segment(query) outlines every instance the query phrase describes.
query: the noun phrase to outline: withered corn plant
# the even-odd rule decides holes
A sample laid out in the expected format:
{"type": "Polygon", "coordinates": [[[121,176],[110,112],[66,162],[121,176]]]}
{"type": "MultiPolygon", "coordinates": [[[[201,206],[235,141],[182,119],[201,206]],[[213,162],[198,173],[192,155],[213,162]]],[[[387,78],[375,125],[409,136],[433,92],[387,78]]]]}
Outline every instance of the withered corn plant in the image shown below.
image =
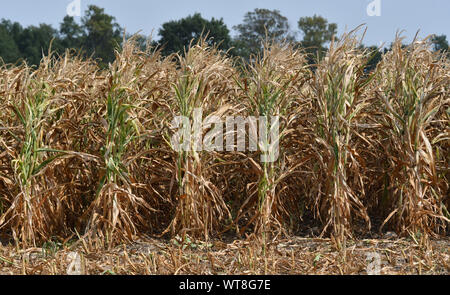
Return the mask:
{"type": "Polygon", "coordinates": [[[179,69],[177,79],[173,84],[174,97],[171,101],[172,111],[169,116],[182,118],[178,126],[171,126],[171,130],[178,129],[177,134],[170,134],[166,137],[172,151],[176,154],[174,174],[178,188],[177,204],[174,217],[168,229],[173,234],[177,233],[186,234],[207,239],[212,233],[220,228],[223,220],[230,217],[230,212],[223,199],[222,192],[210,181],[211,173],[209,167],[214,161],[214,152],[223,150],[219,143],[221,139],[216,139],[217,149],[213,149],[203,145],[207,126],[202,123],[210,121],[214,124],[221,120],[223,114],[232,109],[228,103],[234,90],[233,76],[237,75],[230,59],[216,48],[208,46],[206,39],[202,38],[197,44],[192,44],[183,56],[177,55],[179,69]],[[186,127],[182,132],[181,127],[186,127]]]}
{"type": "Polygon", "coordinates": [[[315,132],[316,136],[312,148],[315,152],[314,178],[316,196],[314,198],[319,218],[323,218],[325,224],[323,233],[330,229],[332,236],[336,241],[338,247],[345,247],[345,239],[350,236],[354,217],[359,216],[370,226],[370,221],[365,208],[361,200],[364,194],[362,175],[355,175],[355,178],[349,178],[350,170],[356,170],[361,165],[357,153],[352,145],[355,137],[355,127],[361,112],[366,103],[362,92],[374,75],[367,75],[364,71],[368,54],[359,50],[359,41],[354,32],[345,35],[338,41],[332,41],[328,52],[324,59],[318,64],[311,86],[311,96],[316,116],[315,132]],[[357,187],[359,193],[355,192],[357,187]]]}
{"type": "MultiPolygon", "coordinates": [[[[11,161],[15,156],[15,150],[13,147],[15,139],[11,135],[13,126],[20,128],[15,122],[12,108],[10,106],[9,102],[20,90],[17,85],[21,85],[27,71],[27,67],[23,65],[20,67],[10,68],[6,65],[1,65],[0,70],[0,216],[2,216],[9,207],[11,201],[14,194],[13,190],[14,186],[14,179],[13,170],[11,165],[11,161]]],[[[2,231],[6,231],[3,225],[2,231]]]]}
{"type": "MultiPolygon", "coordinates": [[[[443,202],[445,206],[443,209],[445,216],[450,220],[450,82],[442,88],[445,92],[445,99],[443,99],[442,105],[437,115],[436,114],[437,119],[435,124],[434,133],[430,135],[433,139],[432,143],[436,149],[436,168],[439,179],[441,179],[440,183],[444,198],[443,202]],[[435,136],[436,132],[439,134],[435,136]]],[[[447,61],[443,60],[441,64],[444,70],[446,79],[450,79],[450,56],[447,51],[447,61]]]]}
{"type": "Polygon", "coordinates": [[[143,217],[145,213],[138,210],[143,209],[149,211],[153,210],[143,198],[135,194],[133,188],[133,178],[129,171],[130,158],[139,152],[139,142],[143,128],[137,116],[137,111],[144,100],[139,100],[139,84],[143,60],[134,57],[140,55],[135,50],[134,40],[129,40],[124,46],[121,52],[117,52],[115,62],[111,65],[106,77],[106,81],[104,97],[98,103],[102,112],[100,120],[103,126],[104,137],[100,151],[102,162],[101,173],[95,199],[86,212],[90,218],[86,227],[86,233],[93,235],[90,237],[103,239],[106,245],[111,245],[116,239],[132,241],[139,232],[138,225],[148,229],[148,222],[143,217]]]}
{"type": "Polygon", "coordinates": [[[59,118],[47,132],[46,137],[51,148],[64,152],[64,157],[60,157],[51,168],[47,169],[47,178],[50,176],[57,180],[55,188],[58,188],[57,194],[61,204],[61,218],[60,226],[63,231],[57,238],[61,241],[71,236],[76,236],[77,232],[82,233],[87,221],[81,218],[94,197],[97,183],[97,169],[100,161],[99,154],[95,152],[97,135],[93,131],[93,127],[91,118],[95,108],[95,102],[92,98],[97,96],[101,84],[98,78],[98,67],[93,61],[84,59],[68,50],[63,57],[54,56],[52,65],[46,73],[45,79],[52,87],[57,97],[64,103],[64,107],[57,112],[59,118]]]}
{"type": "Polygon", "coordinates": [[[248,137],[249,149],[251,145],[257,148],[256,159],[249,158],[253,170],[258,176],[258,182],[249,184],[252,188],[239,210],[238,220],[242,212],[248,211],[248,207],[254,207],[247,223],[241,230],[245,230],[248,226],[253,225],[256,235],[264,240],[270,236],[271,230],[283,230],[283,200],[279,198],[285,188],[279,184],[295,170],[294,166],[286,165],[286,157],[285,150],[291,144],[283,142],[284,137],[291,131],[292,123],[300,113],[299,106],[294,103],[300,89],[309,77],[307,68],[305,55],[288,44],[272,44],[266,42],[262,54],[256,58],[254,63],[248,65],[243,78],[236,81],[241,91],[238,104],[243,106],[245,115],[249,116],[248,123],[249,128],[248,137]]]}
{"type": "Polygon", "coordinates": [[[8,105],[15,119],[15,125],[6,127],[11,137],[15,140],[14,144],[16,149],[12,156],[10,163],[13,171],[13,177],[16,188],[10,202],[9,208],[2,216],[0,220],[1,225],[8,224],[16,241],[21,242],[25,245],[32,244],[50,238],[53,232],[58,232],[64,223],[61,201],[56,192],[59,188],[55,179],[49,173],[48,169],[54,164],[55,160],[64,156],[65,151],[58,150],[49,146],[48,133],[60,117],[58,113],[64,108],[64,101],[55,96],[55,91],[45,80],[45,76],[49,66],[51,66],[52,61],[49,56],[43,60],[39,69],[33,73],[24,67],[23,80],[16,85],[16,96],[9,98],[8,105]],[[21,92],[17,91],[21,88],[21,92]]]}
{"type": "Polygon", "coordinates": [[[26,67],[21,68],[21,72],[13,71],[9,72],[14,78],[4,82],[7,87],[3,93],[7,99],[5,107],[9,110],[10,119],[3,121],[7,142],[3,142],[8,155],[4,161],[5,166],[10,166],[7,190],[9,197],[9,208],[2,213],[0,220],[3,226],[7,226],[11,232],[16,242],[21,243],[25,246],[52,239],[57,236],[65,236],[69,234],[72,226],[68,224],[70,206],[75,198],[69,197],[65,194],[73,179],[65,182],[66,163],[75,159],[90,161],[94,158],[86,154],[69,150],[69,141],[64,134],[68,132],[62,127],[66,124],[67,109],[72,106],[65,91],[71,83],[70,76],[60,68],[67,68],[68,59],[50,55],[43,59],[38,69],[34,70],[26,67]]]}
{"type": "Polygon", "coordinates": [[[385,220],[383,225],[388,222],[393,222],[397,230],[402,233],[419,234],[437,234],[448,225],[449,219],[444,215],[448,213],[444,203],[444,198],[448,197],[448,182],[442,167],[438,168],[437,161],[444,164],[448,164],[448,160],[443,160],[444,155],[438,154],[443,151],[441,144],[448,140],[448,106],[449,98],[448,87],[450,82],[445,61],[435,53],[430,50],[430,44],[426,39],[421,41],[417,40],[407,47],[402,47],[402,39],[397,37],[391,51],[384,56],[377,75],[378,88],[376,94],[382,104],[380,122],[383,126],[381,140],[385,148],[384,152],[388,160],[387,174],[388,178],[387,188],[389,201],[392,211],[385,220]]]}
{"type": "Polygon", "coordinates": [[[30,75],[27,67],[23,67],[16,77],[21,79],[10,81],[16,84],[14,90],[10,89],[14,86],[10,84],[3,95],[10,110],[9,115],[14,116],[14,120],[4,121],[13,124],[17,127],[14,134],[8,126],[2,126],[14,140],[8,142],[16,147],[9,146],[2,140],[4,147],[10,151],[10,164],[12,168],[12,174],[10,178],[16,185],[13,195],[9,199],[10,204],[8,210],[1,215],[0,224],[4,226],[9,224],[15,240],[35,244],[37,235],[36,230],[44,228],[40,214],[43,206],[39,206],[41,198],[35,196],[40,190],[35,179],[39,167],[43,161],[43,152],[39,150],[44,147],[43,142],[43,127],[47,122],[45,116],[50,105],[48,84],[36,82],[30,75]]]}
{"type": "Polygon", "coordinates": [[[127,75],[134,76],[136,80],[131,94],[136,102],[137,107],[133,108],[134,117],[141,127],[139,139],[133,145],[126,159],[127,164],[134,194],[144,200],[154,211],[143,207],[139,208],[139,217],[145,219],[146,225],[140,224],[140,231],[159,234],[165,230],[172,220],[172,212],[176,206],[172,199],[173,178],[174,164],[172,160],[173,151],[167,148],[165,138],[168,124],[172,119],[170,114],[174,110],[171,102],[173,89],[172,84],[177,78],[176,64],[171,57],[161,58],[160,49],[149,47],[144,51],[138,51],[127,43],[123,51],[133,51],[128,54],[121,54],[128,57],[128,62],[135,65],[125,67],[127,75]]]}

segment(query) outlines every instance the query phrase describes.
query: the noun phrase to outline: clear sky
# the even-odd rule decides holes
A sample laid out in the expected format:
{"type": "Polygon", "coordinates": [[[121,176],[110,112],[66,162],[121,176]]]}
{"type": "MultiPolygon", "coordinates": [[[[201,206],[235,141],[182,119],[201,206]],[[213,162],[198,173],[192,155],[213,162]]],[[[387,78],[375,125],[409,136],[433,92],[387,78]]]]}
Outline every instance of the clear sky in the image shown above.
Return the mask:
{"type": "MultiPolygon", "coordinates": [[[[450,0],[270,0],[225,0],[221,1],[213,0],[80,0],[82,13],[87,6],[92,4],[105,8],[106,12],[116,17],[118,23],[130,33],[140,31],[148,35],[154,32],[153,36],[157,40],[157,33],[162,23],[171,20],[175,20],[197,12],[201,13],[204,18],[223,18],[234,36],[233,26],[242,22],[245,13],[256,8],[279,9],[282,14],[288,18],[293,31],[297,31],[297,22],[300,17],[318,14],[338,24],[339,34],[364,23],[369,27],[363,43],[370,45],[379,45],[383,42],[388,45],[394,38],[397,30],[405,30],[404,36],[410,41],[419,28],[421,37],[431,34],[445,34],[450,40],[450,0]],[[367,12],[367,6],[374,1],[379,1],[381,5],[381,16],[369,16],[367,12]]],[[[1,0],[0,9],[0,19],[4,18],[19,22],[24,26],[48,23],[57,28],[66,14],[67,6],[74,0],[1,0]]],[[[377,10],[371,10],[372,14],[377,10]]]]}

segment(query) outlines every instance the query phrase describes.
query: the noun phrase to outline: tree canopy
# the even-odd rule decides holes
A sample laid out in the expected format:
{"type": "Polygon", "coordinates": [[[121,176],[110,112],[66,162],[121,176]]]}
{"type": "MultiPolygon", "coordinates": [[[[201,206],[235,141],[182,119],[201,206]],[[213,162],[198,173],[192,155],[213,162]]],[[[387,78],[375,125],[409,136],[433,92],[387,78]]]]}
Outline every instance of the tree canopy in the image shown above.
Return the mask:
{"type": "MultiPolygon", "coordinates": [[[[49,49],[52,39],[54,39],[57,33],[58,32],[49,25],[42,24],[37,27],[35,26],[30,26],[24,29],[18,22],[12,23],[11,21],[3,20],[0,24],[0,55],[5,63],[15,63],[22,59],[26,59],[29,64],[38,64],[40,61],[43,53],[47,53],[49,49]]],[[[57,40],[53,45],[53,48],[59,49],[60,45],[57,40]]]]}
{"type": "Polygon", "coordinates": [[[26,60],[28,64],[35,65],[39,64],[43,54],[47,54],[51,44],[53,52],[61,53],[67,48],[72,48],[77,50],[81,50],[87,54],[99,60],[100,64],[104,65],[114,60],[114,49],[121,45],[122,37],[122,28],[115,22],[115,18],[105,13],[103,9],[91,4],[88,8],[80,24],[75,21],[73,17],[66,16],[63,20],[58,31],[48,24],[41,24],[38,26],[31,26],[24,28],[17,22],[13,23],[7,19],[0,22],[0,55],[5,63],[15,63],[21,60],[26,60]]]}
{"type": "Polygon", "coordinates": [[[161,38],[159,42],[162,47],[162,53],[166,55],[177,52],[183,52],[189,45],[192,39],[195,43],[200,37],[207,35],[208,39],[211,44],[215,43],[219,45],[219,49],[228,50],[231,45],[231,38],[229,34],[230,33],[227,27],[223,21],[223,19],[217,19],[213,18],[209,20],[203,18],[199,12],[176,21],[171,21],[164,23],[159,31],[159,34],[161,38]]]}
{"type": "Polygon", "coordinates": [[[432,39],[433,46],[435,51],[441,51],[449,53],[449,44],[447,40],[445,35],[438,35],[440,36],[435,35],[432,39]]]}
{"type": "MultiPolygon", "coordinates": [[[[220,49],[248,60],[252,54],[259,53],[265,40],[280,42],[284,41],[291,42],[306,49],[311,55],[311,62],[315,62],[313,57],[322,57],[327,45],[337,33],[337,23],[330,23],[323,16],[302,17],[298,20],[298,24],[301,40],[296,39],[296,32],[291,30],[288,19],[277,10],[262,9],[258,8],[245,14],[242,23],[233,27],[236,33],[234,38],[230,36],[230,31],[222,19],[211,18],[210,20],[203,18],[199,12],[177,20],[169,21],[163,24],[158,33],[161,40],[151,41],[152,46],[161,46],[163,55],[168,55],[176,52],[183,53],[192,41],[196,42],[200,37],[207,37],[207,41],[211,44],[217,44],[220,49]]],[[[74,49],[94,58],[98,61],[101,66],[105,66],[114,60],[115,56],[114,50],[120,47],[123,40],[123,30],[114,17],[105,13],[104,9],[94,5],[90,5],[79,23],[71,16],[65,16],[57,30],[47,24],[42,24],[35,26],[22,27],[19,23],[4,19],[0,21],[0,58],[6,63],[15,63],[25,60],[31,65],[37,65],[49,49],[58,53],[62,53],[68,48],[74,49]]],[[[435,35],[431,40],[434,50],[446,52],[449,57],[449,44],[445,35],[435,35]]],[[[367,69],[374,69],[381,56],[376,46],[368,46],[373,54],[367,69]]],[[[150,39],[145,36],[139,35],[134,38],[143,50],[150,39]]]]}
{"type": "Polygon", "coordinates": [[[62,40],[61,43],[63,47],[68,48],[81,48],[83,43],[84,32],[82,27],[80,24],[76,23],[74,17],[70,16],[66,16],[63,21],[60,25],[60,36],[62,40]]]}
{"type": "Polygon", "coordinates": [[[103,9],[93,5],[89,5],[86,15],[82,19],[82,25],[83,31],[82,36],[83,44],[88,54],[93,55],[98,58],[100,58],[102,63],[112,62],[115,56],[114,49],[121,44],[122,38],[122,28],[115,22],[115,18],[105,13],[103,9]]]}
{"type": "Polygon", "coordinates": [[[236,26],[233,28],[239,33],[235,40],[235,45],[237,54],[246,58],[247,58],[252,54],[256,54],[261,50],[263,42],[266,39],[280,42],[285,40],[290,41],[294,40],[293,34],[291,34],[288,19],[277,10],[259,9],[254,9],[256,10],[247,13],[244,17],[243,23],[236,26]]]}
{"type": "Polygon", "coordinates": [[[337,35],[337,24],[333,23],[329,23],[326,19],[320,16],[315,15],[312,17],[304,17],[300,18],[298,22],[298,26],[301,31],[303,35],[303,39],[300,43],[301,47],[307,48],[307,52],[308,51],[315,54],[319,53],[320,54],[326,50],[325,45],[332,40],[333,36],[337,35]]]}
{"type": "Polygon", "coordinates": [[[20,59],[21,53],[15,41],[14,36],[11,31],[10,22],[4,20],[0,24],[0,56],[5,63],[13,63],[20,59]]]}

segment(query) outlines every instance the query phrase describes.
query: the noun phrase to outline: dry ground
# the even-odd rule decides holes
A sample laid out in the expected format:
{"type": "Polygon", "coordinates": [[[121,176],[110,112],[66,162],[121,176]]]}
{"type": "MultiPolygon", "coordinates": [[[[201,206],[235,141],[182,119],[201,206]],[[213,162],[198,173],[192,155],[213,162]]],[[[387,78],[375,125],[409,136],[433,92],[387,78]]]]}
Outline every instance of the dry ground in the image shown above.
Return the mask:
{"type": "Polygon", "coordinates": [[[92,249],[90,245],[80,242],[76,242],[69,246],[58,243],[47,243],[41,248],[33,248],[25,250],[17,249],[12,246],[0,246],[0,274],[66,274],[70,272],[78,274],[240,274],[367,274],[367,268],[372,252],[380,255],[381,265],[380,274],[450,274],[450,237],[430,241],[426,247],[411,239],[389,239],[389,234],[380,239],[366,239],[348,242],[346,251],[336,251],[330,239],[292,237],[269,244],[265,248],[245,240],[237,240],[226,242],[216,240],[209,243],[196,243],[188,240],[183,243],[176,239],[168,240],[145,239],[132,244],[119,246],[109,250],[92,249]]]}

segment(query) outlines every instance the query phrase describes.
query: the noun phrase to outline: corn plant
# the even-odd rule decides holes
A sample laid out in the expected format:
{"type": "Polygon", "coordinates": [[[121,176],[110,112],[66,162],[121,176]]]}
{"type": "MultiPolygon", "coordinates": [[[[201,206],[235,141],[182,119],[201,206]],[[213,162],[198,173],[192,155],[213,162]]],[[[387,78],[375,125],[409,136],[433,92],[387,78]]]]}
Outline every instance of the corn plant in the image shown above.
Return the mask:
{"type": "Polygon", "coordinates": [[[136,217],[139,221],[138,209],[142,208],[151,209],[143,199],[133,194],[129,171],[125,160],[129,148],[140,136],[140,125],[132,110],[136,107],[127,92],[126,84],[121,84],[121,72],[114,67],[110,72],[109,89],[104,103],[105,111],[102,119],[105,135],[104,143],[100,150],[103,161],[103,174],[100,178],[95,199],[86,214],[91,214],[86,229],[86,233],[92,234],[92,237],[104,237],[106,245],[111,245],[117,237],[132,240],[137,233],[136,224],[136,217]]]}
{"type": "Polygon", "coordinates": [[[48,148],[45,143],[45,133],[52,115],[58,112],[62,106],[56,106],[55,101],[51,96],[53,91],[47,83],[34,80],[30,77],[27,87],[29,91],[24,94],[24,99],[18,103],[13,101],[10,106],[21,127],[21,134],[10,133],[20,144],[20,149],[17,155],[12,161],[14,179],[17,184],[19,192],[14,198],[10,207],[0,219],[0,223],[11,222],[13,233],[17,242],[21,241],[25,245],[29,243],[36,244],[36,241],[46,237],[52,225],[52,221],[49,219],[52,209],[51,198],[44,195],[45,184],[42,175],[52,162],[64,155],[63,151],[48,148]],[[18,217],[23,218],[22,222],[16,220],[18,217]]]}
{"type": "MultiPolygon", "coordinates": [[[[323,232],[327,231],[330,226],[338,247],[345,247],[345,238],[351,235],[352,218],[354,213],[364,219],[370,228],[370,221],[365,208],[361,201],[361,196],[356,195],[348,177],[350,169],[356,169],[359,165],[356,154],[352,146],[352,140],[355,135],[355,128],[359,116],[366,103],[363,95],[363,90],[372,79],[373,75],[366,76],[364,72],[365,62],[365,53],[358,50],[358,41],[353,33],[345,35],[339,42],[333,41],[326,56],[319,64],[312,85],[312,91],[311,95],[315,106],[314,111],[316,115],[316,136],[313,148],[316,153],[317,162],[314,168],[318,177],[316,185],[319,185],[317,192],[316,206],[320,216],[324,216],[326,220],[323,232]]],[[[359,180],[356,185],[363,182],[359,180]]],[[[356,176],[361,179],[362,175],[356,176]]]]}
{"type": "Polygon", "coordinates": [[[436,129],[438,122],[435,116],[443,111],[446,98],[445,93],[450,81],[445,74],[444,61],[430,51],[426,40],[422,41],[415,40],[411,45],[405,48],[402,45],[402,39],[398,37],[393,46],[392,51],[384,56],[378,78],[379,87],[376,93],[382,104],[383,117],[380,119],[383,126],[383,141],[387,143],[386,153],[389,164],[388,168],[390,201],[392,205],[392,211],[382,225],[386,224],[392,218],[398,231],[404,233],[416,234],[420,232],[424,234],[431,234],[439,232],[439,228],[445,227],[449,220],[445,215],[444,192],[440,184],[442,180],[438,177],[436,162],[436,145],[448,136],[448,132],[436,129]]]}
{"type": "MultiPolygon", "coordinates": [[[[229,210],[223,200],[220,190],[209,181],[208,168],[213,152],[199,149],[198,137],[203,135],[203,117],[221,116],[230,108],[225,104],[233,88],[232,77],[235,73],[230,60],[219,52],[217,48],[208,46],[204,37],[196,45],[192,44],[183,56],[177,55],[180,68],[180,74],[173,86],[174,95],[173,104],[174,109],[173,116],[181,116],[189,120],[189,125],[195,128],[193,133],[190,129],[184,138],[180,138],[187,147],[176,152],[175,174],[178,185],[178,203],[174,219],[168,229],[175,233],[179,232],[188,233],[194,236],[202,236],[207,239],[212,232],[219,227],[221,220],[230,215],[229,210]]],[[[177,150],[174,146],[170,146],[173,150],[177,150]]]]}
{"type": "MultiPolygon", "coordinates": [[[[235,80],[242,91],[241,103],[244,107],[246,114],[255,118],[259,118],[258,122],[249,122],[249,133],[258,134],[259,138],[255,144],[249,136],[249,144],[257,145],[260,152],[260,159],[250,160],[258,174],[259,180],[255,187],[257,191],[251,192],[247,200],[243,202],[244,206],[253,203],[249,200],[256,200],[256,211],[245,228],[251,224],[255,224],[255,233],[264,238],[269,234],[270,230],[276,228],[281,229],[280,204],[279,193],[282,189],[276,186],[291,172],[287,170],[294,167],[283,167],[284,156],[281,142],[285,135],[290,132],[290,125],[297,115],[296,110],[293,106],[293,102],[298,92],[298,87],[302,86],[308,78],[306,71],[306,60],[304,55],[299,51],[294,50],[290,45],[284,44],[279,45],[266,42],[263,53],[255,59],[255,63],[249,65],[242,81],[235,80]]],[[[243,206],[239,212],[243,212],[243,206]]]]}
{"type": "MultiPolygon", "coordinates": [[[[68,111],[73,105],[61,93],[71,94],[63,91],[72,86],[71,81],[62,84],[59,75],[64,75],[65,80],[70,77],[63,71],[69,69],[68,57],[57,59],[50,55],[43,59],[39,68],[33,71],[25,65],[18,69],[13,69],[3,72],[2,90],[5,100],[2,105],[2,113],[9,117],[2,121],[1,127],[4,138],[1,143],[6,153],[2,160],[2,171],[7,171],[3,179],[5,186],[5,200],[8,205],[0,217],[2,226],[8,226],[17,242],[21,242],[25,245],[49,239],[53,235],[66,235],[70,230],[67,220],[73,205],[78,202],[77,198],[68,197],[64,192],[75,180],[68,175],[69,182],[64,179],[68,172],[67,165],[72,159],[91,160],[95,158],[82,153],[69,151],[68,137],[61,135],[71,127],[67,118],[78,113],[68,111]],[[62,128],[63,124],[69,128],[62,128]]],[[[72,65],[87,70],[82,61],[75,59],[72,65]]],[[[70,71],[71,75],[78,75],[78,71],[70,71]]]]}

